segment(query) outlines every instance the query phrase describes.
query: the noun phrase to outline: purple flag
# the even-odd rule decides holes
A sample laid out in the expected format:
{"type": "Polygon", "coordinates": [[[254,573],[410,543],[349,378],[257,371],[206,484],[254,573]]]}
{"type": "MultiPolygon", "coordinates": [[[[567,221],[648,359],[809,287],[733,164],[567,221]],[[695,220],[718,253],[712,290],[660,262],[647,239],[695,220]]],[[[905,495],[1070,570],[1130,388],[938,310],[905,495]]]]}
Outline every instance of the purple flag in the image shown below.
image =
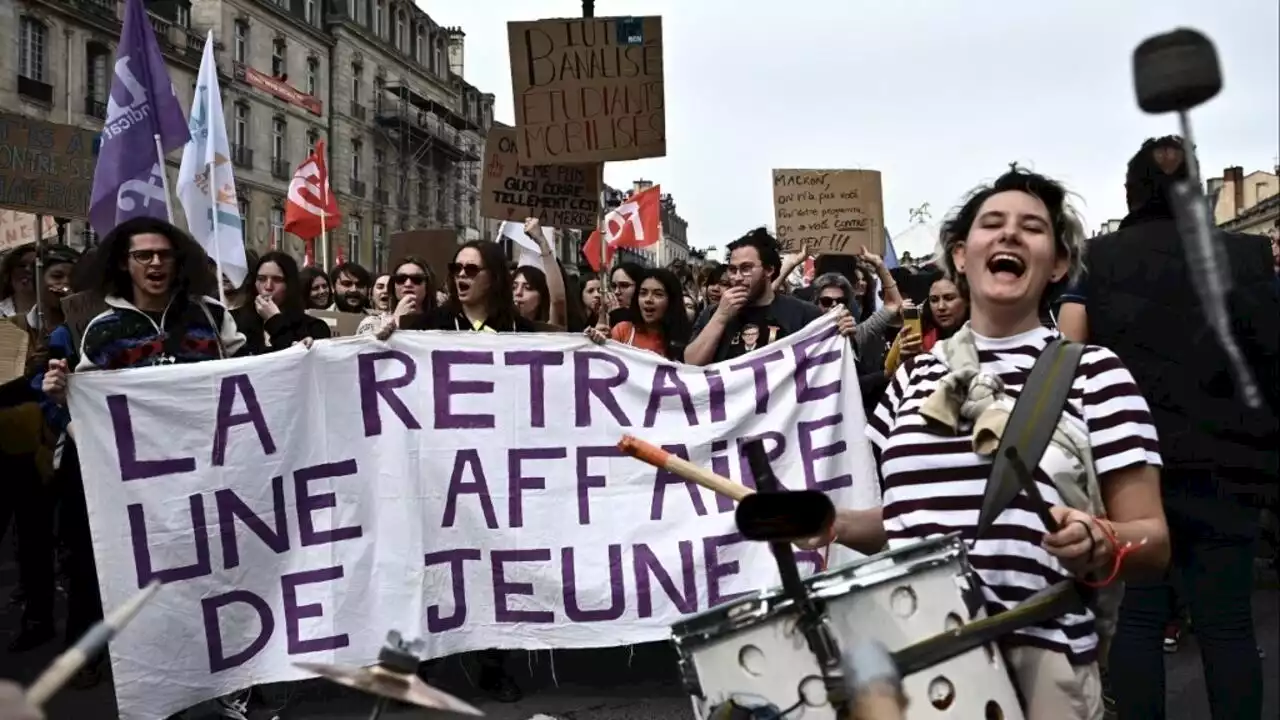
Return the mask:
{"type": "Polygon", "coordinates": [[[142,0],[128,0],[114,67],[114,74],[94,177],[90,214],[91,226],[101,236],[126,219],[142,216],[168,218],[168,199],[165,189],[164,159],[157,150],[156,136],[164,154],[184,146],[190,138],[187,121],[178,101],[162,54],[142,0]]]}

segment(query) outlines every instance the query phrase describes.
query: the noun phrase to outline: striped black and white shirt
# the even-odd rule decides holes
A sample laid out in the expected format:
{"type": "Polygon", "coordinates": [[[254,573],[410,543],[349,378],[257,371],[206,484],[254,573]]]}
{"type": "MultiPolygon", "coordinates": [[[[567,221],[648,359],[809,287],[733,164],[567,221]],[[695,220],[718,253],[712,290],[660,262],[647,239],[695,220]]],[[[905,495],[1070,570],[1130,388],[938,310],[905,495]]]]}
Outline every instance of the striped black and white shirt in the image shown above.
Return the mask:
{"type": "MultiPolygon", "coordinates": [[[[1007,609],[1068,576],[1061,564],[1040,546],[1046,529],[1023,493],[998,517],[987,537],[972,543],[991,465],[990,458],[973,453],[971,423],[954,436],[927,427],[918,410],[948,370],[940,357],[928,353],[919,355],[899,368],[868,424],[867,435],[880,454],[884,525],[891,548],[959,530],[970,545],[970,562],[982,580],[989,613],[1007,609]]],[[[1088,346],[1083,354],[1067,402],[1066,419],[1091,445],[1099,481],[1105,485],[1109,473],[1141,465],[1161,465],[1156,433],[1148,406],[1130,373],[1115,354],[1102,347],[1088,346]]],[[[1016,399],[1040,352],[1058,335],[1056,330],[1038,328],[1012,337],[995,339],[974,335],[983,371],[999,375],[1009,396],[1016,399]]],[[[1065,653],[1073,664],[1086,664],[1096,659],[1097,640],[1092,613],[1086,612],[1018,632],[1009,642],[1065,653]]],[[[1048,476],[1039,466],[1035,474],[1043,497],[1051,504],[1064,504],[1048,476]]]]}

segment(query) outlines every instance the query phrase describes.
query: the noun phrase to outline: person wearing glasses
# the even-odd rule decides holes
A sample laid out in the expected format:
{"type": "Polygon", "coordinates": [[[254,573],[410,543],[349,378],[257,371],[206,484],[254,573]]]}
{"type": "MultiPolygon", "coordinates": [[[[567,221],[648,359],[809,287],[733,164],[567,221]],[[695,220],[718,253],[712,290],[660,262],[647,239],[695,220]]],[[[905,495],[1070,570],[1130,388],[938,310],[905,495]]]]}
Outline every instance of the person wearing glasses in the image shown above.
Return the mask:
{"type": "MultiPolygon", "coordinates": [[[[777,240],[763,228],[759,228],[728,244],[729,260],[724,273],[729,285],[722,293],[718,304],[703,310],[695,323],[692,340],[686,349],[684,359],[687,364],[703,366],[740,356],[797,332],[822,315],[821,310],[813,304],[774,291],[773,282],[783,265],[777,240]]],[[[840,321],[840,333],[851,337],[856,330],[853,317],[847,313],[840,321]]]]}
{"type": "Polygon", "coordinates": [[[416,322],[407,318],[433,312],[436,308],[436,295],[427,261],[417,256],[408,256],[395,263],[393,272],[388,279],[388,295],[387,305],[392,309],[389,315],[370,315],[362,320],[355,333],[359,335],[378,332],[380,327],[390,326],[393,331],[403,322],[416,322]]]}
{"type": "MultiPolygon", "coordinates": [[[[208,271],[206,254],[191,237],[171,223],[152,218],[136,218],[120,224],[105,237],[94,256],[96,286],[89,290],[105,298],[108,309],[93,319],[83,332],[76,371],[125,368],[204,361],[234,356],[245,350],[246,339],[238,330],[230,312],[215,299],[217,278],[208,271]]],[[[45,383],[62,374],[51,371],[46,374],[45,383]]]]}

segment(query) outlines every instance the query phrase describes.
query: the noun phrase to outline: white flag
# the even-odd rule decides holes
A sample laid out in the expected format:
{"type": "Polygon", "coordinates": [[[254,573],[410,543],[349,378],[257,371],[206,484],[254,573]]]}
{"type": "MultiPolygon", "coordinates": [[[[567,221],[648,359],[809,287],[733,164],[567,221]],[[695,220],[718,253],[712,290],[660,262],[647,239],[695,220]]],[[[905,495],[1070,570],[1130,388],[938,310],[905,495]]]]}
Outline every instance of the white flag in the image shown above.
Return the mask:
{"type": "Polygon", "coordinates": [[[191,234],[217,263],[221,273],[237,286],[243,282],[248,272],[242,221],[240,215],[214,55],[213,35],[211,30],[206,39],[189,120],[191,138],[184,149],[177,185],[177,194],[184,209],[191,234]]]}

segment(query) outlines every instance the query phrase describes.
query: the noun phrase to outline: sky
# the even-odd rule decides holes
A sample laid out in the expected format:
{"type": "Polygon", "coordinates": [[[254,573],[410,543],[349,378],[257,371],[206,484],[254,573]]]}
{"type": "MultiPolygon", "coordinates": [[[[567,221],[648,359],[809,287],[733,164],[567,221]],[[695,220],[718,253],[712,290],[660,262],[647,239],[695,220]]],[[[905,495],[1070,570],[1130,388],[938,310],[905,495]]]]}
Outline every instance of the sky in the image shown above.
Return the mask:
{"type": "MultiPolygon", "coordinates": [[[[621,189],[640,177],[660,183],[689,223],[690,246],[719,248],[754,227],[774,225],[770,173],[773,168],[872,169],[882,172],[886,225],[893,235],[909,226],[910,210],[927,203],[936,222],[978,185],[996,178],[1012,162],[1057,179],[1080,196],[1075,202],[1089,230],[1124,214],[1124,167],[1144,139],[1178,132],[1176,115],[1145,115],[1136,105],[1132,83],[1132,51],[1144,38],[1179,27],[1195,27],[1216,42],[1224,77],[1224,90],[1190,116],[1204,176],[1214,177],[1230,166],[1272,171],[1280,155],[1280,4],[1273,0],[1077,0],[1068,3],[938,0],[796,0],[784,3],[742,0],[596,0],[596,16],[657,14],[663,16],[667,157],[606,164],[606,182],[621,189]]],[[[464,77],[472,84],[496,95],[495,119],[514,123],[506,21],[580,16],[580,0],[417,1],[439,24],[461,26],[466,34],[464,77]]]]}

